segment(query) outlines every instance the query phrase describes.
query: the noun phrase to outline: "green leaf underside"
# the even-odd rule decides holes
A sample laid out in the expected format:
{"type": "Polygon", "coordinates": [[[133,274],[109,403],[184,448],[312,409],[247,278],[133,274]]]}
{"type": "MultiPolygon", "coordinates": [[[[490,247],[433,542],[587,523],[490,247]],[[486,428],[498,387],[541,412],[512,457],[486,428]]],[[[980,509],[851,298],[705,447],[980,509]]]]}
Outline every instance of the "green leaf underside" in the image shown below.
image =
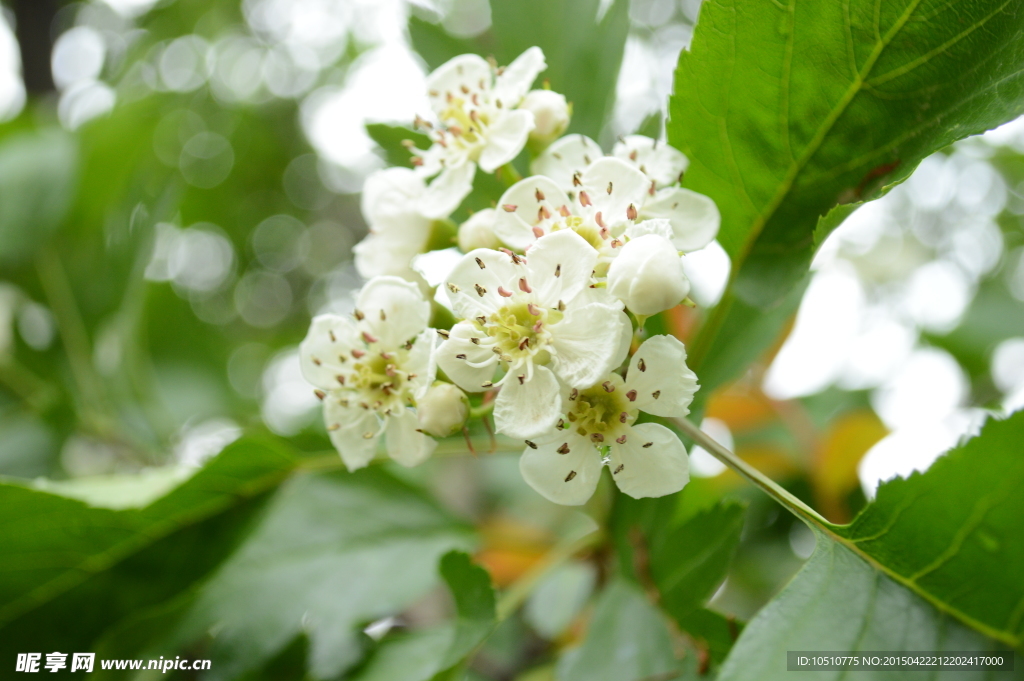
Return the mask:
{"type": "MultiPolygon", "coordinates": [[[[804,278],[815,246],[838,221],[825,225],[815,239],[818,220],[836,204],[876,196],[880,187],[904,179],[925,156],[955,141],[1017,117],[1024,109],[1024,14],[1012,0],[926,0],[807,2],[725,0],[703,4],[691,48],[681,54],[667,128],[670,142],[690,156],[685,185],[714,199],[723,215],[719,240],[733,259],[733,285],[716,314],[733,316],[732,322],[714,321],[694,343],[693,364],[702,365],[716,334],[726,325],[743,328],[759,315],[738,307],[730,312],[730,301],[741,301],[751,308],[772,308],[804,278]]],[[[745,364],[728,367],[729,378],[740,375],[745,364]]]]}
{"type": "Polygon", "coordinates": [[[119,510],[92,507],[79,500],[46,492],[13,482],[0,483],[0,504],[5,510],[5,521],[0,527],[0,543],[4,548],[4,560],[0,562],[0,647],[7,653],[32,649],[43,637],[56,649],[85,649],[107,628],[132,613],[165,600],[195,581],[227,555],[255,506],[251,500],[280,482],[294,466],[293,456],[275,445],[245,438],[229,446],[207,466],[161,498],[141,509],[119,510]],[[58,630],[52,627],[53,617],[67,623],[58,630]]]}
{"type": "MultiPolygon", "coordinates": [[[[780,595],[759,612],[747,626],[720,671],[718,681],[767,681],[791,679],[795,673],[787,671],[787,650],[856,652],[861,651],[986,651],[999,649],[995,643],[938,611],[924,600],[875,569],[842,545],[819,533],[817,547],[809,562],[780,595]]],[[[866,681],[911,678],[911,673],[904,671],[860,671],[852,674],[842,671],[802,672],[798,677],[819,681],[850,678],[866,681]]],[[[920,674],[921,678],[940,681],[958,681],[1023,678],[1024,671],[1000,672],[939,671],[920,674]]]]}
{"type": "Polygon", "coordinates": [[[623,580],[617,580],[606,587],[599,598],[589,625],[587,637],[581,647],[562,657],[557,674],[558,681],[640,681],[653,678],[675,678],[669,673],[678,669],[679,665],[674,656],[668,631],[664,619],[639,588],[623,580]]]}
{"type": "Polygon", "coordinates": [[[206,584],[171,639],[180,646],[215,632],[209,655],[214,660],[211,679],[232,678],[267,661],[302,632],[309,637],[309,669],[314,676],[332,678],[358,661],[361,654],[361,628],[374,620],[399,613],[423,595],[437,582],[437,559],[452,549],[467,549],[472,542],[468,530],[439,509],[433,501],[376,466],[353,474],[298,475],[287,482],[273,501],[259,527],[206,584]]]}
{"type": "Polygon", "coordinates": [[[1024,412],[1019,412],[1004,421],[990,420],[979,435],[941,458],[924,474],[916,473],[906,479],[897,478],[880,486],[876,499],[849,526],[832,528],[842,539],[898,581],[914,589],[942,610],[948,611],[985,634],[1018,648],[1024,644],[1024,545],[1019,539],[1024,535],[1024,458],[1020,454],[1024,435],[1024,412]]]}

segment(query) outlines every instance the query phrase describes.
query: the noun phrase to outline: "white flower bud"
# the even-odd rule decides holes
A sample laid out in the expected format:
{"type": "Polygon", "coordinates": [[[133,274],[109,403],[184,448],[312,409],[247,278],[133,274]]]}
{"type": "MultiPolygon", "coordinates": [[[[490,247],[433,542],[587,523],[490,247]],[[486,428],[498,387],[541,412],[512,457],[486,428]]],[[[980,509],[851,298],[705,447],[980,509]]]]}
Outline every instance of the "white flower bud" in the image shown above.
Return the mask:
{"type": "Polygon", "coordinates": [[[464,392],[452,384],[439,381],[433,384],[418,402],[416,408],[419,421],[419,429],[424,433],[431,436],[441,438],[449,436],[459,431],[465,424],[469,415],[469,404],[468,399],[464,392]]]}
{"type": "Polygon", "coordinates": [[[459,227],[457,239],[460,250],[466,253],[478,248],[496,249],[501,245],[501,241],[495,234],[493,228],[496,217],[496,209],[486,208],[475,213],[459,227]]]}
{"type": "Polygon", "coordinates": [[[630,311],[639,316],[649,316],[671,308],[680,303],[689,294],[690,284],[684,272],[681,259],[675,246],[665,237],[655,234],[648,234],[629,240],[611,264],[607,278],[608,291],[615,297],[622,301],[630,311]]]}
{"type": "Polygon", "coordinates": [[[528,92],[518,107],[529,111],[534,115],[535,128],[530,132],[529,139],[532,146],[536,152],[545,147],[562,135],[569,125],[571,114],[571,108],[562,94],[547,90],[533,90],[528,92]]]}

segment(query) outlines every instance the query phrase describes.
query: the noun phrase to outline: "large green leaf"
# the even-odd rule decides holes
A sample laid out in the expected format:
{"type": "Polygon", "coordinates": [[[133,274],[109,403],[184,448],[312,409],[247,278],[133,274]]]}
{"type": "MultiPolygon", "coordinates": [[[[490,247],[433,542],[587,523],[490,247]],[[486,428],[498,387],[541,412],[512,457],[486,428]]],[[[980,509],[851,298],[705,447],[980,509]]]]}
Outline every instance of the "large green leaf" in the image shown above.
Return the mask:
{"type": "MultiPolygon", "coordinates": [[[[1024,111],[1024,15],[1013,1],[986,0],[952,3],[941,0],[850,0],[843,2],[761,2],[728,0],[703,4],[691,48],[681,55],[670,106],[669,141],[691,157],[686,186],[714,198],[723,215],[720,241],[733,259],[732,290],[714,315],[733,315],[742,329],[747,323],[744,309],[729,310],[732,299],[760,309],[776,305],[804,276],[813,253],[817,221],[836,204],[876,196],[881,185],[905,178],[925,156],[954,141],[1012,119],[1024,111]]],[[[730,323],[717,319],[710,323],[693,356],[698,366],[713,345],[713,336],[730,323]]]]}
{"type": "MultiPolygon", "coordinates": [[[[945,454],[924,473],[915,473],[906,479],[897,478],[881,485],[875,501],[867,506],[849,526],[835,526],[757,475],[746,474],[810,525],[817,535],[816,554],[799,578],[746,628],[728,660],[759,658],[759,665],[770,666],[779,651],[792,650],[965,650],[1024,645],[1024,585],[1019,576],[1024,573],[1024,548],[1018,539],[1024,534],[1024,460],[1020,455],[1020,443],[1024,437],[1024,411],[1003,420],[989,420],[978,436],[945,454]]],[[[745,678],[744,664],[729,662],[722,674],[727,678],[745,678]]],[[[697,435],[703,446],[714,450],[718,445],[697,435]]]]}
{"type": "Polygon", "coordinates": [[[5,558],[0,563],[0,649],[4,658],[29,650],[88,650],[107,628],[142,609],[167,600],[208,572],[230,552],[256,506],[255,500],[282,480],[294,466],[293,457],[277,445],[250,438],[234,443],[184,483],[144,507],[119,510],[91,506],[81,500],[44,491],[20,482],[6,481],[0,484],[0,544],[5,558]]]}
{"type": "MultiPolygon", "coordinates": [[[[806,566],[786,589],[751,621],[737,642],[718,676],[719,681],[780,681],[793,678],[793,672],[787,671],[787,651],[984,651],[997,649],[995,643],[938,611],[923,599],[882,574],[845,547],[819,534],[817,548],[806,566]]],[[[867,681],[918,677],[907,671],[861,671],[851,674],[841,671],[804,672],[798,677],[815,680],[851,678],[867,681]]],[[[1024,677],[1023,671],[995,673],[947,671],[930,673],[926,678],[947,681],[967,679],[1007,679],[1024,677]]]]}
{"type": "Polygon", "coordinates": [[[924,474],[913,474],[907,479],[895,479],[879,487],[877,498],[849,526],[834,528],[842,539],[899,582],[911,588],[938,607],[984,633],[1018,648],[1024,643],[1024,544],[1019,540],[1024,534],[1024,458],[1020,454],[1024,437],[1024,412],[1019,412],[1004,421],[989,420],[980,435],[942,457],[924,474]]]}
{"type": "Polygon", "coordinates": [[[573,105],[573,118],[568,131],[597,137],[610,113],[614,100],[614,93],[629,26],[628,0],[613,0],[605,7],[603,15],[598,16],[603,4],[600,0],[567,0],[560,2],[545,0],[491,0],[492,28],[498,47],[496,54],[499,63],[506,64],[528,48],[536,45],[544,50],[549,67],[539,77],[550,81],[552,89],[563,94],[573,105]]]}
{"type": "Polygon", "coordinates": [[[259,527],[204,587],[171,639],[181,646],[214,632],[209,654],[213,660],[212,679],[233,678],[268,661],[303,632],[309,637],[309,668],[315,677],[332,678],[358,661],[361,655],[361,628],[376,619],[400,613],[436,584],[438,558],[454,548],[466,548],[471,542],[469,532],[424,495],[375,466],[355,474],[343,473],[299,475],[288,482],[274,499],[259,527]]]}

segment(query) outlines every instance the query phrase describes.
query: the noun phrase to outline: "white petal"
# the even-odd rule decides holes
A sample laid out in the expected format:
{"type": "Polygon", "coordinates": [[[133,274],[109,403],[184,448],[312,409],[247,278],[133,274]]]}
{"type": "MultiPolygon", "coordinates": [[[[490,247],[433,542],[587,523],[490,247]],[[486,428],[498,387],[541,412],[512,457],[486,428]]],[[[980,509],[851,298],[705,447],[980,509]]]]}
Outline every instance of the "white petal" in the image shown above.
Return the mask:
{"type": "Polygon", "coordinates": [[[425,192],[419,199],[415,207],[423,216],[434,219],[442,219],[447,217],[458,208],[462,201],[472,190],[472,184],[476,168],[475,164],[468,161],[457,166],[444,168],[438,176],[434,178],[425,192]]]}
{"type": "Polygon", "coordinates": [[[555,218],[559,218],[559,208],[571,206],[570,200],[554,181],[549,178],[540,175],[526,178],[516,183],[506,190],[499,201],[494,226],[495,233],[504,242],[518,251],[523,251],[538,238],[533,231],[534,226],[540,227],[546,234],[555,218]],[[542,213],[545,209],[551,218],[544,218],[542,213]]]}
{"type": "Polygon", "coordinates": [[[674,235],[672,230],[672,226],[670,220],[658,218],[659,219],[646,219],[630,225],[625,232],[625,236],[631,239],[636,238],[650,234],[655,234],[671,241],[674,235]]]}
{"type": "Polygon", "coordinates": [[[551,430],[557,421],[562,411],[561,389],[555,376],[550,370],[542,366],[535,366],[532,379],[521,383],[515,375],[508,377],[503,384],[497,398],[494,411],[496,430],[512,438],[533,438],[551,430]]]}
{"type": "Polygon", "coordinates": [[[590,442],[572,430],[566,430],[548,437],[542,442],[535,442],[538,448],[527,447],[520,460],[520,470],[527,483],[543,496],[553,502],[565,505],[582,505],[592,496],[599,482],[602,466],[599,453],[590,442]],[[564,454],[557,452],[560,448],[569,450],[564,454]]]}
{"type": "Polygon", "coordinates": [[[500,99],[505,108],[511,108],[517,105],[529,90],[540,72],[546,69],[546,61],[542,50],[538,47],[534,46],[525,51],[503,70],[501,74],[496,78],[493,94],[493,99],[500,99]]]}
{"type": "Polygon", "coordinates": [[[430,314],[430,304],[424,298],[416,284],[393,276],[385,276],[372,279],[365,285],[358,295],[356,303],[357,308],[365,317],[360,323],[361,328],[377,338],[385,348],[396,348],[417,335],[426,328],[430,314]]]}
{"type": "Polygon", "coordinates": [[[434,329],[426,328],[416,337],[413,347],[403,365],[402,370],[415,375],[409,382],[413,389],[413,395],[418,398],[428,389],[435,379],[437,366],[436,361],[436,347],[439,337],[434,329]]]}
{"type": "Polygon", "coordinates": [[[574,231],[566,229],[546,235],[537,240],[529,250],[526,269],[528,282],[540,303],[546,307],[556,307],[560,300],[568,304],[585,289],[589,287],[593,270],[597,263],[598,252],[574,231]]]}
{"type": "Polygon", "coordinates": [[[484,83],[484,90],[490,89],[492,82],[492,70],[490,64],[480,56],[473,54],[462,54],[441,65],[427,77],[428,96],[435,112],[440,116],[449,106],[446,96],[450,93],[456,97],[467,97],[462,91],[463,87],[476,92],[481,92],[480,81],[484,83]]]}
{"type": "Polygon", "coordinates": [[[640,135],[629,135],[614,145],[612,154],[617,157],[632,162],[660,187],[677,183],[689,164],[687,157],[681,152],[668,144],[640,135]]]}
{"type": "Polygon", "coordinates": [[[637,390],[635,406],[641,410],[654,415],[666,417],[683,417],[689,413],[689,406],[698,387],[696,374],[685,365],[686,353],[684,345],[673,336],[659,335],[650,338],[641,345],[631,359],[625,383],[626,390],[637,390]]]}
{"type": "Polygon", "coordinates": [[[356,269],[364,279],[371,279],[375,277],[390,275],[404,278],[412,272],[411,265],[412,259],[421,252],[422,245],[413,239],[398,239],[391,235],[371,233],[353,247],[356,269]]]}
{"type": "Polygon", "coordinates": [[[324,390],[337,389],[339,385],[336,376],[347,373],[346,363],[351,360],[348,354],[353,347],[361,346],[355,324],[350,318],[329,314],[314,317],[305,338],[299,346],[300,366],[304,378],[313,385],[324,390]],[[340,360],[340,356],[345,356],[346,362],[340,360]]]}
{"type": "Polygon", "coordinates": [[[629,327],[629,320],[622,311],[610,306],[594,303],[579,307],[569,308],[562,321],[551,327],[553,338],[552,344],[555,350],[553,364],[558,377],[571,387],[583,388],[592,386],[618,365],[622,359],[619,354],[624,325],[629,327]]]}
{"type": "Polygon", "coordinates": [[[595,141],[585,135],[566,135],[554,142],[531,163],[531,172],[551,178],[566,192],[575,191],[573,179],[577,173],[581,174],[594,161],[604,156],[602,149],[595,141]]]}
{"type": "Polygon", "coordinates": [[[394,460],[404,466],[409,467],[415,466],[426,460],[433,452],[438,444],[434,439],[417,431],[419,424],[415,411],[411,409],[405,409],[399,414],[393,414],[388,417],[385,438],[388,455],[394,460]]]}
{"type": "Polygon", "coordinates": [[[476,345],[470,339],[479,333],[471,322],[460,322],[451,329],[448,339],[440,344],[435,354],[437,365],[454,383],[464,390],[472,392],[484,391],[483,383],[493,379],[498,363],[497,357],[489,348],[476,345]],[[470,364],[481,365],[475,367],[470,364]]]}
{"type": "Polygon", "coordinates": [[[371,226],[394,215],[404,215],[410,213],[410,207],[426,190],[426,186],[422,178],[410,168],[394,167],[374,172],[367,179],[364,184],[361,197],[361,207],[363,215],[371,226]]]}
{"type": "Polygon", "coordinates": [[[605,157],[595,161],[581,174],[582,190],[586,190],[593,205],[593,210],[601,212],[604,223],[610,227],[626,223],[628,210],[631,205],[639,212],[649,194],[650,180],[636,168],[621,160],[613,157],[605,157]]]}
{"type": "Polygon", "coordinates": [[[659,497],[680,491],[689,482],[689,467],[687,453],[683,444],[669,429],[659,424],[646,423],[631,427],[624,444],[612,443],[610,450],[610,467],[615,481],[621,491],[634,498],[659,497]]]}
{"type": "Polygon", "coordinates": [[[350,471],[365,467],[375,456],[381,433],[379,420],[375,412],[356,407],[352,408],[343,406],[335,395],[329,395],[324,403],[324,417],[331,441],[350,471]]]}
{"type": "Polygon", "coordinates": [[[489,315],[501,307],[504,299],[498,292],[499,286],[511,292],[517,290],[518,279],[526,274],[525,267],[514,264],[508,255],[489,249],[477,249],[465,255],[455,266],[450,273],[444,285],[453,308],[459,317],[466,319],[482,315],[489,315]]]}
{"type": "Polygon", "coordinates": [[[481,153],[478,161],[481,169],[487,172],[491,172],[516,158],[525,146],[530,132],[535,127],[534,118],[531,112],[523,110],[506,110],[492,126],[487,129],[487,141],[481,153]]]}
{"type": "Polygon", "coordinates": [[[673,242],[680,251],[689,252],[701,249],[712,241],[718,233],[721,219],[719,211],[713,200],[706,196],[687,189],[675,187],[661,190],[644,204],[641,213],[641,218],[665,218],[671,222],[673,233],[673,242]]]}

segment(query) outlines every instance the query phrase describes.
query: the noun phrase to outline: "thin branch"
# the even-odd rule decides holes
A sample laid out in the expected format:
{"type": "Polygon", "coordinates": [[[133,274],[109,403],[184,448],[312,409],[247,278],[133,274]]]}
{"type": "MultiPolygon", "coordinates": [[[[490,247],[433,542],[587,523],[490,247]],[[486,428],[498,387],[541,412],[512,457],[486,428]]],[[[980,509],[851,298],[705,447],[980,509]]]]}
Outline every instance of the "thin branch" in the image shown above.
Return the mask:
{"type": "Polygon", "coordinates": [[[824,529],[830,526],[829,522],[816,511],[749,464],[712,439],[686,418],[671,419],[675,425],[696,443],[750,482],[759,487],[781,504],[799,517],[824,529]]]}

